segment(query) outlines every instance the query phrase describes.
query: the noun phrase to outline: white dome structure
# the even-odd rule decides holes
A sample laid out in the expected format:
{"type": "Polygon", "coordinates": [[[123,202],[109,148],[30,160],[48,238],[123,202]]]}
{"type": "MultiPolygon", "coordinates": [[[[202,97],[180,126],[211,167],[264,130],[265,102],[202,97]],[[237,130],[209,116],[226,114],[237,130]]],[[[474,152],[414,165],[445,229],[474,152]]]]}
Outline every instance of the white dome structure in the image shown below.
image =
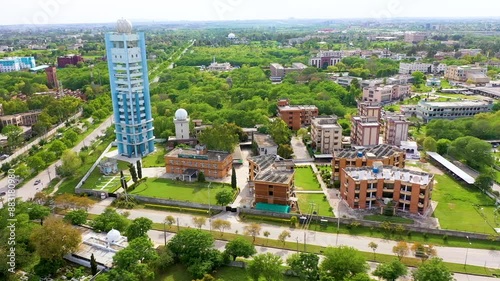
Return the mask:
{"type": "Polygon", "coordinates": [[[121,233],[118,230],[112,229],[107,233],[106,240],[109,243],[115,243],[119,241],[121,237],[121,233]]]}
{"type": "Polygon", "coordinates": [[[227,37],[227,38],[232,39],[236,38],[236,35],[233,33],[229,33],[227,37]]]}
{"type": "Polygon", "coordinates": [[[178,109],[175,113],[175,119],[180,121],[182,120],[186,120],[188,118],[188,114],[186,110],[182,108],[178,109]]]}
{"type": "Polygon", "coordinates": [[[116,27],[116,31],[119,33],[127,33],[127,34],[132,32],[132,25],[130,21],[122,18],[117,21],[116,27]]]}

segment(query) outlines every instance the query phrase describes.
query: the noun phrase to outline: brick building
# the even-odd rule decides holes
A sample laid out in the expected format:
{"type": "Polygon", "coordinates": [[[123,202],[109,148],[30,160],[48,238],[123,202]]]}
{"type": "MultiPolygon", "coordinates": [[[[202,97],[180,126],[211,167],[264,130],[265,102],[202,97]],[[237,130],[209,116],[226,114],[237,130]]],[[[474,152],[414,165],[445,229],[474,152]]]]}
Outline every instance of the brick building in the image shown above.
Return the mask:
{"type": "Polygon", "coordinates": [[[294,163],[290,160],[284,160],[276,155],[262,155],[248,158],[249,164],[249,185],[254,191],[254,203],[262,203],[284,205],[290,205],[292,209],[297,207],[294,192],[294,163]]]}
{"type": "Polygon", "coordinates": [[[408,137],[408,133],[409,123],[404,115],[396,115],[390,116],[385,117],[383,134],[384,138],[384,143],[397,146],[401,145],[401,141],[407,141],[408,137]]]}
{"type": "Polygon", "coordinates": [[[68,65],[76,65],[80,62],[83,62],[84,60],[82,56],[81,55],[77,55],[71,54],[69,55],[57,57],[57,64],[59,68],[63,68],[67,66],[68,65]]]}
{"type": "Polygon", "coordinates": [[[233,157],[231,153],[217,151],[207,150],[205,146],[197,145],[195,149],[187,149],[177,148],[165,155],[166,173],[174,174],[178,174],[182,180],[193,180],[202,171],[206,177],[216,178],[220,179],[228,176],[232,168],[233,157]]]}
{"type": "Polygon", "coordinates": [[[320,116],[313,118],[311,126],[311,138],[313,147],[318,151],[323,154],[331,154],[334,149],[340,149],[342,146],[342,127],[338,123],[337,116],[320,116]]]}
{"type": "Polygon", "coordinates": [[[45,69],[45,70],[47,78],[48,84],[51,89],[55,89],[59,88],[59,84],[57,76],[57,72],[56,67],[52,66],[49,67],[45,69]]]}
{"type": "Polygon", "coordinates": [[[300,129],[303,126],[309,126],[311,123],[313,118],[318,116],[318,108],[313,105],[289,105],[289,99],[283,99],[278,101],[278,115],[291,129],[296,130],[300,129]]]}
{"type": "Polygon", "coordinates": [[[25,126],[29,127],[34,125],[38,120],[38,116],[41,114],[41,110],[35,110],[37,111],[32,111],[24,113],[17,114],[11,115],[5,115],[0,117],[0,121],[2,125],[2,127],[9,125],[21,126],[25,126]]]}
{"type": "Polygon", "coordinates": [[[425,214],[430,205],[433,185],[433,175],[426,173],[403,169],[391,166],[383,166],[381,162],[374,162],[374,166],[362,167],[348,167],[343,169],[345,176],[341,183],[341,197],[352,209],[365,209],[380,208],[382,213],[385,207],[393,206],[397,210],[414,214],[426,215],[425,214]],[[389,204],[392,200],[393,204],[389,204]]]}

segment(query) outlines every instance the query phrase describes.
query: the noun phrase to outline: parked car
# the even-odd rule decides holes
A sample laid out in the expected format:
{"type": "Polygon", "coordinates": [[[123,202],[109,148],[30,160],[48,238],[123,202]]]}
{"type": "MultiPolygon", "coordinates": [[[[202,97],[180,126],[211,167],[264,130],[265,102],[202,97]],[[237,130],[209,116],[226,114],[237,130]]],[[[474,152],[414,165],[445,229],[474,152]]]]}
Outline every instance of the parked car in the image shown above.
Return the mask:
{"type": "Polygon", "coordinates": [[[36,180],[34,184],[37,185],[41,183],[41,180],[36,180]]]}

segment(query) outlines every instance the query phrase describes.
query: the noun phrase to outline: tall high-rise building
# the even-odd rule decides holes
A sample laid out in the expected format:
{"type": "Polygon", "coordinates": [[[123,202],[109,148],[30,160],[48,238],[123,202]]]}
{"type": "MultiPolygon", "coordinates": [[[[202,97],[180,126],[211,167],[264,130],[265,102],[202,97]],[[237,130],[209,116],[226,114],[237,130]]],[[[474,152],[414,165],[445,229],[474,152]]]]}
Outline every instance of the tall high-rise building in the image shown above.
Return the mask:
{"type": "Polygon", "coordinates": [[[111,90],[115,127],[116,141],[119,154],[129,157],[141,157],[153,152],[154,150],[153,120],[151,110],[145,37],[144,33],[132,33],[132,26],[129,21],[122,19],[117,22],[117,28],[116,32],[106,34],[105,38],[111,90]]]}

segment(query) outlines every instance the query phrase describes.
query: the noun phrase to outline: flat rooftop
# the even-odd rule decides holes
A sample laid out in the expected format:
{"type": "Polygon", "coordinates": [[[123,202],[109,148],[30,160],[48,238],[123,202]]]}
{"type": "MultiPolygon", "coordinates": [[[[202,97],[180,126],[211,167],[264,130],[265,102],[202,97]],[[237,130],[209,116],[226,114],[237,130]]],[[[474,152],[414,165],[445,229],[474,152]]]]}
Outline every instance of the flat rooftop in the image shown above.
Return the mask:
{"type": "Polygon", "coordinates": [[[459,177],[467,183],[469,184],[473,184],[475,183],[475,179],[473,177],[466,173],[461,169],[443,157],[439,154],[435,152],[426,152],[429,156],[442,165],[454,174],[459,177]]]}
{"type": "Polygon", "coordinates": [[[266,170],[268,171],[261,172],[255,177],[255,181],[259,181],[277,183],[286,183],[290,182],[293,177],[294,173],[294,171],[288,171],[266,170]]]}
{"type": "Polygon", "coordinates": [[[270,135],[260,134],[254,134],[254,140],[256,143],[258,147],[270,147],[277,146],[277,145],[273,140],[270,135]]]}
{"type": "Polygon", "coordinates": [[[288,111],[293,110],[317,110],[318,108],[314,105],[289,105],[285,106],[280,106],[277,108],[281,111],[282,110],[288,111]]]}
{"type": "Polygon", "coordinates": [[[404,151],[392,145],[384,144],[380,144],[372,147],[362,147],[345,149],[335,150],[334,155],[335,158],[345,158],[350,159],[359,158],[358,153],[362,153],[362,157],[378,158],[378,159],[390,156],[394,154],[403,152],[404,151]]]}
{"type": "Polygon", "coordinates": [[[398,180],[411,183],[423,185],[427,185],[433,178],[432,174],[394,167],[392,166],[382,166],[377,168],[371,167],[350,167],[344,168],[346,175],[356,180],[376,180],[380,179],[391,180],[398,180]]]}
{"type": "Polygon", "coordinates": [[[188,149],[176,148],[170,152],[166,154],[166,156],[171,157],[184,158],[189,159],[193,159],[213,161],[219,161],[221,162],[225,160],[231,154],[226,152],[220,151],[215,151],[209,150],[204,153],[200,152],[195,149],[188,149]]]}
{"type": "Polygon", "coordinates": [[[255,178],[255,181],[261,181],[279,183],[288,183],[291,179],[293,177],[294,171],[289,169],[295,166],[292,160],[286,160],[282,158],[277,155],[261,155],[252,157],[248,158],[248,160],[254,163],[259,167],[259,171],[255,178]]]}
{"type": "Polygon", "coordinates": [[[489,105],[489,103],[488,102],[480,101],[458,101],[456,102],[421,102],[422,104],[435,107],[450,107],[457,106],[455,107],[468,106],[474,106],[489,105]]]}

